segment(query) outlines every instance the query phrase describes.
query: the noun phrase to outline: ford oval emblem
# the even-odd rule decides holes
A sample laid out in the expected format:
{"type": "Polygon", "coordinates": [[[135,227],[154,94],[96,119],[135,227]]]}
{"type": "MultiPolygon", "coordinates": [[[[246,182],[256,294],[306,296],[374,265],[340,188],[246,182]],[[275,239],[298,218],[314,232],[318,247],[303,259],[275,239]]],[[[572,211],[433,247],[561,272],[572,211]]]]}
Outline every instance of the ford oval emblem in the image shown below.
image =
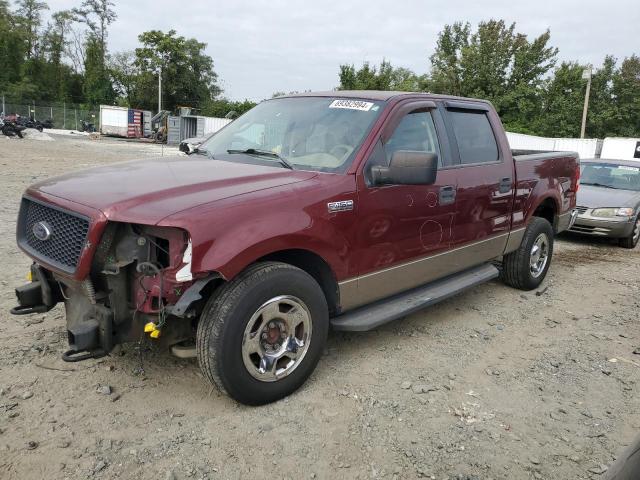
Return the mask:
{"type": "Polygon", "coordinates": [[[32,228],[32,232],[37,239],[41,241],[45,241],[49,239],[52,235],[52,231],[51,227],[47,222],[41,221],[42,222],[35,223],[32,228]]]}

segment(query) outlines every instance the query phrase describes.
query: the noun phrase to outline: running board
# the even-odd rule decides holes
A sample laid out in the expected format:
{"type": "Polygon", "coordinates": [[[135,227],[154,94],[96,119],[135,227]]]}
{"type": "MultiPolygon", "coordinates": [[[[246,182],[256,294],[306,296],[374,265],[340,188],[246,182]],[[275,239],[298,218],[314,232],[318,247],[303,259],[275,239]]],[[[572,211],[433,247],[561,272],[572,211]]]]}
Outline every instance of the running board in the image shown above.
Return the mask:
{"type": "Polygon", "coordinates": [[[331,319],[331,324],[334,330],[341,331],[369,331],[389,322],[409,315],[426,307],[437,303],[465,290],[493,279],[499,276],[499,270],[492,264],[485,264],[439,280],[422,287],[417,288],[351,311],[331,319]]]}

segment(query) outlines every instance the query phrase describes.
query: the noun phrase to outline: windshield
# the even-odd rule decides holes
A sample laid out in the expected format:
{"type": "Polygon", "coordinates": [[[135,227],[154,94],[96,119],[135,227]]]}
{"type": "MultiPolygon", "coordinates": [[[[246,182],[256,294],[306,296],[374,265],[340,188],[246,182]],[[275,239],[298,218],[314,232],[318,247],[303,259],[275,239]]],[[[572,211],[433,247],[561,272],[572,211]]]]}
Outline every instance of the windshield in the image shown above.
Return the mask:
{"type": "Polygon", "coordinates": [[[581,165],[581,178],[580,183],[583,185],[592,185],[625,190],[640,191],[640,167],[623,165],[603,163],[587,163],[581,165]]]}
{"type": "Polygon", "coordinates": [[[325,97],[295,97],[270,100],[263,102],[234,121],[204,143],[199,148],[214,158],[231,161],[256,162],[284,166],[288,163],[292,168],[299,169],[333,172],[345,172],[382,108],[381,102],[325,97]]]}

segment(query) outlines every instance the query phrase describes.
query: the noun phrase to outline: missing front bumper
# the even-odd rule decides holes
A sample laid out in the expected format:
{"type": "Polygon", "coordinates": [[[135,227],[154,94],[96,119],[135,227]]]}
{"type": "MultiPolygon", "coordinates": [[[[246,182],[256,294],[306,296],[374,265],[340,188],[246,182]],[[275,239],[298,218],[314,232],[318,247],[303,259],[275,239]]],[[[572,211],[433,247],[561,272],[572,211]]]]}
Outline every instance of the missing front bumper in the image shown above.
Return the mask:
{"type": "Polygon", "coordinates": [[[23,315],[46,312],[52,309],[58,302],[60,298],[59,291],[59,286],[51,284],[46,272],[43,268],[34,263],[30,268],[30,272],[31,282],[16,288],[15,293],[18,301],[18,305],[10,310],[10,313],[17,315],[23,315]]]}
{"type": "Polygon", "coordinates": [[[34,262],[30,269],[31,282],[15,289],[18,305],[9,311],[15,315],[24,315],[48,312],[59,302],[64,301],[67,315],[67,332],[70,350],[63,354],[63,361],[76,361],[88,358],[94,358],[106,355],[111,351],[114,345],[114,335],[113,314],[111,310],[102,305],[92,304],[83,291],[70,289],[63,295],[61,285],[43,268],[34,262]]]}

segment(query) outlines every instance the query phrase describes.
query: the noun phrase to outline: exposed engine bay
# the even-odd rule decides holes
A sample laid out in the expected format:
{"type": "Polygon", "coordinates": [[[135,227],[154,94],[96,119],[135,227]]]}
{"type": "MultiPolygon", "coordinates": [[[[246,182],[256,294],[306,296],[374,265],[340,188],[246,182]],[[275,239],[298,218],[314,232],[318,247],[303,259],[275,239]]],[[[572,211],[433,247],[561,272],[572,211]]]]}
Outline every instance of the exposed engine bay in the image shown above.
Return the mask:
{"type": "Polygon", "coordinates": [[[90,274],[80,281],[35,263],[31,266],[30,283],[16,289],[19,305],[11,313],[24,314],[48,311],[61,301],[65,304],[69,349],[62,357],[67,361],[75,361],[107,355],[117,344],[140,340],[145,333],[168,347],[195,337],[195,322],[203,305],[201,292],[215,276],[193,278],[191,271],[191,242],[187,233],[182,229],[115,223],[107,224],[92,261],[90,274]]]}

